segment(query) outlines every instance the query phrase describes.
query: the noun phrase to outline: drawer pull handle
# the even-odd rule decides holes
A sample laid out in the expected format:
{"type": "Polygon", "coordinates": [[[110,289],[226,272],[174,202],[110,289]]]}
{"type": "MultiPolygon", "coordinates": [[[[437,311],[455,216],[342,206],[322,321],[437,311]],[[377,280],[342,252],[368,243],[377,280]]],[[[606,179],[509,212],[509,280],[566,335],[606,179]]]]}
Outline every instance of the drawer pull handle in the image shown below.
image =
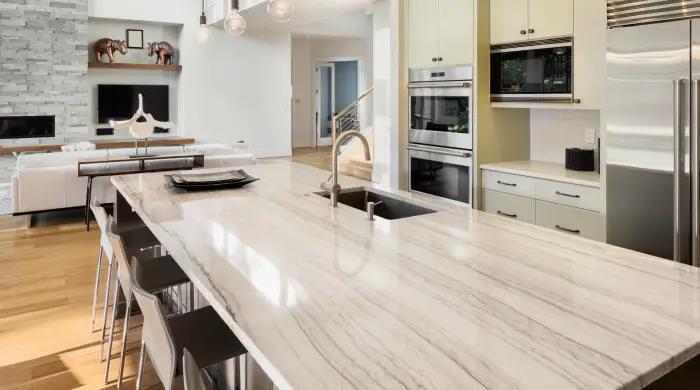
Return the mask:
{"type": "Polygon", "coordinates": [[[499,210],[497,212],[498,216],[499,215],[511,218],[517,218],[517,215],[515,214],[511,214],[505,213],[499,210]]]}
{"type": "Polygon", "coordinates": [[[580,198],[580,196],[579,195],[575,195],[559,192],[561,191],[558,191],[554,192],[558,195],[567,197],[576,198],[580,198]]]}
{"type": "Polygon", "coordinates": [[[555,227],[556,229],[570,233],[576,234],[580,234],[580,230],[574,230],[562,227],[563,226],[557,225],[555,227]]]}
{"type": "Polygon", "coordinates": [[[498,184],[514,187],[516,187],[516,184],[515,183],[511,183],[503,182],[499,180],[500,181],[497,181],[498,184]]]}

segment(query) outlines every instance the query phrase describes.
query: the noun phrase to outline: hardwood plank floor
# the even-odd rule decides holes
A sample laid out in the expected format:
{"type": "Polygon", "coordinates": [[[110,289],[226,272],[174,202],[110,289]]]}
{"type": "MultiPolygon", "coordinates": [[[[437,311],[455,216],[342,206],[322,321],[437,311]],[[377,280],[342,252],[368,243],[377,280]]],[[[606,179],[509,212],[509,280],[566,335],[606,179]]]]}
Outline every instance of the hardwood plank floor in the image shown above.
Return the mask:
{"type": "MultiPolygon", "coordinates": [[[[38,214],[35,228],[25,229],[25,217],[0,216],[0,390],[38,389],[55,390],[84,389],[113,389],[119,362],[113,359],[110,376],[112,380],[107,386],[103,385],[104,363],[98,361],[100,342],[99,332],[89,333],[93,286],[99,248],[99,228],[86,233],[82,220],[82,210],[38,214]]],[[[327,170],[331,168],[331,147],[295,149],[293,157],[260,160],[260,164],[281,161],[293,161],[327,170]]],[[[138,359],[139,327],[129,333],[130,340],[125,367],[125,389],[133,389],[138,359]]],[[[143,385],[156,389],[163,388],[148,364],[143,385]]],[[[101,327],[102,292],[100,293],[96,326],[101,327]]],[[[107,268],[103,265],[101,286],[104,286],[107,268]]],[[[120,349],[120,338],[115,343],[114,352],[120,349]]],[[[137,318],[132,324],[139,326],[137,318]]]]}

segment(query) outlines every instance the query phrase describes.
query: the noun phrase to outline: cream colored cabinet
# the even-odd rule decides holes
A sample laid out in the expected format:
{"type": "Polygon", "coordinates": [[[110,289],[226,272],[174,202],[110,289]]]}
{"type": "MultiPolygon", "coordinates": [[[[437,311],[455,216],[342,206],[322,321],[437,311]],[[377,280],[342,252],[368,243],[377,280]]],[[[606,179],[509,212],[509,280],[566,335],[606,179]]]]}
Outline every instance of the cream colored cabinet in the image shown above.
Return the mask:
{"type": "Polygon", "coordinates": [[[574,0],[529,0],[528,15],[529,20],[528,27],[528,39],[535,40],[553,37],[570,36],[574,34],[574,0]]]}
{"type": "Polygon", "coordinates": [[[408,20],[407,27],[409,68],[424,68],[469,65],[473,63],[474,47],[474,0],[408,0],[408,20]]]}
{"type": "Polygon", "coordinates": [[[572,207],[560,205],[548,202],[536,200],[536,225],[559,231],[564,233],[578,236],[605,242],[605,221],[603,217],[600,213],[590,211],[572,207]]]}
{"type": "Polygon", "coordinates": [[[485,189],[482,192],[482,199],[483,211],[501,216],[503,217],[533,224],[536,222],[535,203],[535,199],[528,198],[485,189]]]}
{"type": "Polygon", "coordinates": [[[438,5],[436,0],[411,0],[408,4],[408,46],[409,68],[425,68],[437,66],[439,37],[438,36],[438,5]]]}
{"type": "Polygon", "coordinates": [[[536,40],[547,38],[574,35],[574,0],[491,0],[491,17],[490,22],[491,44],[498,44],[517,41],[536,40]]]}
{"type": "Polygon", "coordinates": [[[528,19],[528,0],[491,0],[490,4],[491,8],[490,27],[491,44],[495,44],[509,42],[522,41],[527,39],[528,19]]]}
{"type": "Polygon", "coordinates": [[[439,13],[438,17],[439,39],[439,50],[438,57],[440,66],[450,66],[469,65],[473,63],[474,57],[474,4],[472,0],[439,0],[439,13]]]}

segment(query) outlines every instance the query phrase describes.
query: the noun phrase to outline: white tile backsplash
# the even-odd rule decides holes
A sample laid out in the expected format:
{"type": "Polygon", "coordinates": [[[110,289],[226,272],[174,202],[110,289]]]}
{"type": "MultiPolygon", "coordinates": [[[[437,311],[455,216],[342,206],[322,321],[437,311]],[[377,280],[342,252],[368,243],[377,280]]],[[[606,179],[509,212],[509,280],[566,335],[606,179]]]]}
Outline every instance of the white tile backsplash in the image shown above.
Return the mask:
{"type": "Polygon", "coordinates": [[[593,110],[531,109],[530,116],[530,159],[559,163],[565,163],[565,149],[574,147],[592,149],[596,149],[600,126],[600,111],[593,110]],[[595,129],[597,143],[591,144],[585,142],[586,129],[595,129]]]}

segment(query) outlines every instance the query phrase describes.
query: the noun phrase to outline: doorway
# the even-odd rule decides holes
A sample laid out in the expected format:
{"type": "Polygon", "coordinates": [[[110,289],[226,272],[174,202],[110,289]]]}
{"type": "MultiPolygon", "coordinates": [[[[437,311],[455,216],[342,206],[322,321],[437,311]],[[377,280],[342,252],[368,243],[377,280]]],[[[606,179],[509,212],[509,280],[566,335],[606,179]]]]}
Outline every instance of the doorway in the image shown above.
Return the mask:
{"type": "Polygon", "coordinates": [[[334,116],[356,100],[361,92],[361,61],[357,59],[338,60],[316,60],[314,68],[315,103],[314,118],[316,139],[315,146],[327,146],[332,145],[332,128],[334,116]]]}

